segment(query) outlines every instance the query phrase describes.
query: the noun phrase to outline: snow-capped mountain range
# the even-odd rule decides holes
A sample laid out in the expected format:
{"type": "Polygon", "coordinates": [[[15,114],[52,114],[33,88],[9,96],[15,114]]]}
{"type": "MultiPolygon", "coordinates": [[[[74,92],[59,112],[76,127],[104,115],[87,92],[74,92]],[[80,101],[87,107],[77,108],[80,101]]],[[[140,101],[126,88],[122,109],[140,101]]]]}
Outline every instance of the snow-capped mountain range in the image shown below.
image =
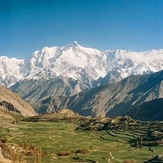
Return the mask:
{"type": "Polygon", "coordinates": [[[125,50],[111,50],[101,51],[96,49],[84,47],[80,45],[76,42],[73,43],[66,46],[60,47],[45,47],[41,50],[35,51],[31,57],[25,60],[22,60],[14,58],[9,58],[5,56],[0,56],[0,83],[5,86],[9,87],[21,80],[28,79],[40,79],[49,80],[47,79],[63,76],[77,80],[84,84],[87,87],[92,87],[92,83],[100,78],[104,78],[109,72],[117,72],[122,79],[132,74],[136,75],[139,74],[144,74],[159,71],[163,69],[163,49],[158,50],[154,50],[143,52],[133,52],[125,50]]]}

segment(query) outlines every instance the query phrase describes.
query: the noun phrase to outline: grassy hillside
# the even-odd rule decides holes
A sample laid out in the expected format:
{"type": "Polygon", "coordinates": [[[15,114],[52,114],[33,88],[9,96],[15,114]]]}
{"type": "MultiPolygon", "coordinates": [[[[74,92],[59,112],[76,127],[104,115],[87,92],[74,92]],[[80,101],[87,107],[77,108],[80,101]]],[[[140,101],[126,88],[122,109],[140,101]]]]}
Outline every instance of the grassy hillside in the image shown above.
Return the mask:
{"type": "Polygon", "coordinates": [[[92,162],[107,163],[109,158],[113,163],[121,163],[125,162],[136,163],[140,163],[150,159],[154,156],[162,152],[162,145],[152,146],[153,153],[150,151],[148,146],[141,146],[143,147],[135,146],[131,146],[128,140],[132,140],[137,134],[143,135],[146,130],[146,126],[138,127],[131,130],[127,129],[110,130],[96,131],[86,130],[88,131],[80,130],[75,130],[77,125],[72,123],[58,122],[20,122],[17,124],[13,123],[13,121],[9,120],[0,119],[0,135],[1,139],[5,139],[6,143],[11,145],[9,146],[19,146],[19,148],[23,149],[20,153],[20,155],[24,152],[22,156],[14,156],[17,154],[13,154],[13,158],[19,157],[29,163],[61,163],[86,162],[90,163],[92,162]]]}

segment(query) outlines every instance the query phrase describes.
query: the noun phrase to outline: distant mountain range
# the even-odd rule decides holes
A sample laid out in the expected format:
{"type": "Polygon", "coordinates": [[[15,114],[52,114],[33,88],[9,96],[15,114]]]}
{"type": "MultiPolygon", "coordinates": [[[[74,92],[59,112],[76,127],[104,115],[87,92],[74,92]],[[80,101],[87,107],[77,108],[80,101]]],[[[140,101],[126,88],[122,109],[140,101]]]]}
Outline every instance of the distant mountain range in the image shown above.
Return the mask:
{"type": "Polygon", "coordinates": [[[101,51],[94,49],[81,46],[76,42],[73,43],[63,47],[46,47],[41,50],[35,51],[31,57],[25,60],[21,60],[13,58],[9,58],[4,56],[0,57],[0,83],[20,95],[24,99],[32,104],[38,113],[49,113],[64,108],[69,108],[83,115],[90,115],[115,116],[128,114],[133,115],[133,108],[139,108],[139,114],[141,112],[144,102],[148,102],[153,100],[162,98],[162,79],[163,59],[163,49],[143,52],[132,52],[125,50],[112,50],[101,51]]]}
{"type": "MultiPolygon", "coordinates": [[[[29,80],[33,79],[38,80],[40,79],[47,80],[61,76],[78,80],[81,85],[86,88],[91,88],[101,84],[99,82],[111,82],[118,81],[128,76],[133,75],[150,73],[159,71],[163,69],[163,49],[158,50],[154,50],[143,52],[132,52],[125,50],[112,50],[100,51],[96,49],[89,48],[81,46],[77,42],[73,42],[73,43],[66,46],[60,47],[46,47],[41,50],[35,51],[31,57],[25,60],[10,58],[3,56],[0,57],[0,83],[5,86],[9,87],[20,81],[27,79],[29,80]]],[[[78,87],[78,92],[82,91],[78,87]]]]}

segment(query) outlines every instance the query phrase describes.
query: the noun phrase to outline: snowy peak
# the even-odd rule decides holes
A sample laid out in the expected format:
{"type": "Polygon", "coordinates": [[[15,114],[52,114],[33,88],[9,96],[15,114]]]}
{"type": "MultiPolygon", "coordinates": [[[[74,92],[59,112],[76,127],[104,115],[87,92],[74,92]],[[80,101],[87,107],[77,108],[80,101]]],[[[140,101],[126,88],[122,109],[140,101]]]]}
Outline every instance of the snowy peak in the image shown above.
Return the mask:
{"type": "Polygon", "coordinates": [[[13,58],[9,58],[5,56],[0,56],[0,83],[6,86],[11,85],[12,85],[18,81],[22,78],[22,75],[20,73],[20,69],[23,64],[24,64],[24,60],[13,58]]]}
{"type": "Polygon", "coordinates": [[[73,41],[72,45],[74,46],[72,47],[78,47],[79,45],[77,41],[73,41]]]}
{"type": "Polygon", "coordinates": [[[81,80],[82,82],[82,76],[86,76],[88,75],[91,80],[93,80],[97,79],[102,76],[103,78],[106,74],[106,69],[103,68],[102,63],[100,60],[100,55],[103,53],[98,50],[89,48],[81,47],[77,42],[73,42],[73,43],[63,47],[52,47],[50,48],[46,47],[39,51],[35,51],[32,57],[28,59],[22,67],[21,71],[26,77],[27,78],[47,78],[62,75],[60,74],[65,74],[69,77],[77,80],[81,80]]]}
{"type": "Polygon", "coordinates": [[[40,50],[35,51],[32,56],[33,57],[29,58],[28,62],[31,62],[33,66],[37,66],[35,67],[39,66],[37,67],[47,66],[51,63],[51,59],[57,58],[58,50],[61,48],[57,47],[44,47],[43,49],[39,51],[40,50]]]}
{"type": "Polygon", "coordinates": [[[117,70],[121,75],[122,78],[124,78],[130,75],[145,74],[152,73],[150,72],[155,72],[159,71],[163,69],[163,50],[161,49],[159,50],[154,50],[143,52],[133,52],[124,50],[106,51],[107,57],[108,55],[108,60],[109,70],[117,69],[117,70]]]}
{"type": "Polygon", "coordinates": [[[10,86],[20,80],[29,79],[42,79],[47,80],[51,78],[59,77],[61,75],[74,79],[79,81],[88,87],[92,87],[94,82],[100,78],[104,78],[110,72],[115,72],[115,74],[119,74],[119,78],[121,79],[133,74],[144,74],[158,71],[163,69],[163,49],[158,50],[154,50],[143,52],[133,52],[125,50],[111,50],[101,51],[96,49],[85,47],[80,45],[75,41],[68,45],[61,47],[44,47],[43,49],[35,51],[31,57],[26,60],[19,60],[14,58],[0,57],[0,83],[6,86],[10,86]]]}

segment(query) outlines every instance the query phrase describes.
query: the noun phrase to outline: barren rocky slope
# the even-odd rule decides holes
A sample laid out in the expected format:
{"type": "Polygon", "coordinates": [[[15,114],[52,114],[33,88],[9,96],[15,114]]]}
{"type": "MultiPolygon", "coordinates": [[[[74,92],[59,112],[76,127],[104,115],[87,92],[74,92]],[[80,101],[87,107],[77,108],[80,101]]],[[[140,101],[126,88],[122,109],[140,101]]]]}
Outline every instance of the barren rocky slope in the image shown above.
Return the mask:
{"type": "Polygon", "coordinates": [[[12,113],[15,114],[21,115],[24,116],[32,116],[36,115],[35,111],[34,110],[29,104],[24,101],[17,95],[6,88],[0,85],[0,114],[1,116],[5,116],[9,117],[12,116],[12,113]],[[9,114],[10,112],[11,114],[9,114]]]}

